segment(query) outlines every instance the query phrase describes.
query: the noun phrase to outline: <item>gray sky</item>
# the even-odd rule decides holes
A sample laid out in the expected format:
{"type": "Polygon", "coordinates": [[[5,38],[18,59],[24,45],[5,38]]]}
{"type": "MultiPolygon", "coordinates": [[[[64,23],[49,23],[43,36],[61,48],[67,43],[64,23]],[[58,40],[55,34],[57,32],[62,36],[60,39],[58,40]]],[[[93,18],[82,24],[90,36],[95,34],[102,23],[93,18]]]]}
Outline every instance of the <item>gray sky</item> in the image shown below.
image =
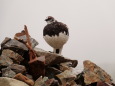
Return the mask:
{"type": "Polygon", "coordinates": [[[111,74],[115,81],[115,78],[115,50],[115,0],[0,0],[0,44],[4,38],[7,37],[13,38],[14,34],[23,30],[24,25],[27,25],[29,30],[30,35],[34,38],[40,43],[37,47],[50,51],[52,51],[52,49],[44,40],[42,34],[43,36],[43,29],[46,24],[47,23],[43,20],[48,16],[52,16],[59,21],[63,22],[64,23],[69,27],[70,37],[67,43],[64,47],[63,51],[63,55],[69,58],[76,59],[78,60],[80,65],[82,65],[82,61],[87,59],[90,60],[100,66],[106,71],[110,74],[111,74]]]}

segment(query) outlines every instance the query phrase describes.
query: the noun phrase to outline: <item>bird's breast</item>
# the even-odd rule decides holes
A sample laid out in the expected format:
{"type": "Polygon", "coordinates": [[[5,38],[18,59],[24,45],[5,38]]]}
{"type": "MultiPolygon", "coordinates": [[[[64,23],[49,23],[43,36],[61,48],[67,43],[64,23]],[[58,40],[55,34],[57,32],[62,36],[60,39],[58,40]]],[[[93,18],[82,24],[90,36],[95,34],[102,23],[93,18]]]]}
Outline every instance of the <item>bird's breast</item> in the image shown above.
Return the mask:
{"type": "Polygon", "coordinates": [[[67,32],[60,32],[60,34],[59,32],[57,36],[57,34],[51,36],[49,35],[48,34],[44,36],[45,41],[52,47],[58,49],[62,47],[63,47],[63,46],[67,41],[69,37],[66,33],[67,32]]]}
{"type": "Polygon", "coordinates": [[[60,22],[54,22],[54,23],[46,25],[44,28],[43,33],[44,38],[47,43],[54,48],[58,49],[63,47],[63,46],[67,41],[69,37],[69,35],[68,28],[65,26],[66,25],[60,22]]]}

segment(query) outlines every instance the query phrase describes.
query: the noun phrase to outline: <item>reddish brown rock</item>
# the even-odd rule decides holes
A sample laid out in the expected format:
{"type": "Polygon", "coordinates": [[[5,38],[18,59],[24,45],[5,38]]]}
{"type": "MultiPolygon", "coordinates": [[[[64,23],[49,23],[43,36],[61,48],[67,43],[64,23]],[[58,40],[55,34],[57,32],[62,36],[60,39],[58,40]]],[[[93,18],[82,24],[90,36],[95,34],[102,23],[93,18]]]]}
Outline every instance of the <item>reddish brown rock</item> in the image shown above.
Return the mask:
{"type": "Polygon", "coordinates": [[[30,86],[33,86],[34,85],[34,81],[28,78],[20,73],[16,74],[18,75],[15,75],[14,79],[16,79],[24,82],[30,86]]]}
{"type": "Polygon", "coordinates": [[[42,57],[38,57],[36,62],[36,60],[34,61],[33,59],[30,63],[29,61],[29,69],[30,67],[29,71],[31,75],[32,75],[35,80],[41,76],[44,76],[45,74],[45,57],[44,56],[42,57]]]}
{"type": "Polygon", "coordinates": [[[84,81],[86,84],[87,85],[88,85],[95,82],[106,82],[111,84],[112,83],[111,80],[112,82],[110,75],[105,72],[105,71],[95,64],[92,62],[87,60],[83,62],[84,66],[84,81]]]}
{"type": "Polygon", "coordinates": [[[25,24],[24,29],[26,35],[27,41],[26,46],[28,47],[29,51],[29,55],[30,61],[28,62],[29,64],[29,69],[31,70],[29,70],[32,76],[33,74],[33,78],[36,80],[38,77],[46,75],[45,74],[45,57],[43,56],[37,57],[37,56],[34,50],[32,49],[32,45],[30,39],[29,33],[26,25],[25,24]]]}

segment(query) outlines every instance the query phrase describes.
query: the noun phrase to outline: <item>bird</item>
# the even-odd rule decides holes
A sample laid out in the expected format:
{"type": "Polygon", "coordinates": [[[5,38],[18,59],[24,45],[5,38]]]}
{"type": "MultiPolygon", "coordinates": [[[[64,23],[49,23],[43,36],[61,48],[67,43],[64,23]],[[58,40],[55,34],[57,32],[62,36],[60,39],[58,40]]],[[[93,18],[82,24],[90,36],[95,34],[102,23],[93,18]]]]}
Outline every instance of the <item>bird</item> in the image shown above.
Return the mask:
{"type": "Polygon", "coordinates": [[[61,55],[62,54],[62,50],[64,45],[68,40],[69,36],[69,29],[66,24],[65,24],[61,22],[57,22],[59,21],[55,20],[55,18],[51,16],[48,16],[45,20],[47,23],[48,24],[44,27],[43,32],[43,37],[48,44],[53,48],[53,53],[60,54],[61,55]]]}

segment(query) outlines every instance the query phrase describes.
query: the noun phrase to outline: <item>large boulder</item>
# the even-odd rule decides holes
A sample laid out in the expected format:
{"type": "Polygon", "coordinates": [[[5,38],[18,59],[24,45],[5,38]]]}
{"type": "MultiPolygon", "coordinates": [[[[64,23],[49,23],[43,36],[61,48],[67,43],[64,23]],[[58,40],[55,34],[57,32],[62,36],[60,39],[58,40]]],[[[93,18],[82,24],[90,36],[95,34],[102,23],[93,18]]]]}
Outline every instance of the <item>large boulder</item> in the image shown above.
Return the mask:
{"type": "Polygon", "coordinates": [[[15,79],[4,77],[0,77],[0,86],[30,86],[25,83],[21,81],[15,79]]]}
{"type": "Polygon", "coordinates": [[[106,82],[110,84],[112,84],[112,80],[110,75],[108,74],[101,68],[92,62],[88,60],[86,60],[83,62],[84,66],[84,72],[83,70],[84,74],[83,77],[84,75],[84,81],[86,84],[87,85],[92,84],[90,83],[101,82],[106,82]]]}
{"type": "Polygon", "coordinates": [[[9,66],[7,66],[17,74],[18,73],[22,73],[22,74],[26,73],[26,69],[25,66],[16,64],[12,64],[9,66]]]}
{"type": "Polygon", "coordinates": [[[9,57],[8,57],[4,55],[1,55],[0,58],[0,69],[4,67],[6,67],[14,63],[13,62],[9,57]]]}
{"type": "Polygon", "coordinates": [[[22,43],[15,39],[5,38],[3,42],[1,43],[1,47],[2,51],[4,49],[9,49],[14,51],[23,56],[23,55],[27,50],[28,52],[28,49],[24,43],[22,43]]]}
{"type": "Polygon", "coordinates": [[[22,56],[15,52],[9,49],[5,49],[2,51],[2,55],[6,56],[13,60],[14,63],[19,64],[21,64],[19,63],[25,59],[22,57],[22,56]]]}
{"type": "Polygon", "coordinates": [[[39,56],[45,56],[46,61],[45,64],[46,66],[50,66],[55,65],[66,62],[71,62],[72,64],[71,65],[72,67],[76,67],[78,63],[78,61],[76,60],[72,60],[60,55],[53,53],[51,53],[49,52],[39,48],[36,48],[34,49],[38,57],[39,56]]]}

